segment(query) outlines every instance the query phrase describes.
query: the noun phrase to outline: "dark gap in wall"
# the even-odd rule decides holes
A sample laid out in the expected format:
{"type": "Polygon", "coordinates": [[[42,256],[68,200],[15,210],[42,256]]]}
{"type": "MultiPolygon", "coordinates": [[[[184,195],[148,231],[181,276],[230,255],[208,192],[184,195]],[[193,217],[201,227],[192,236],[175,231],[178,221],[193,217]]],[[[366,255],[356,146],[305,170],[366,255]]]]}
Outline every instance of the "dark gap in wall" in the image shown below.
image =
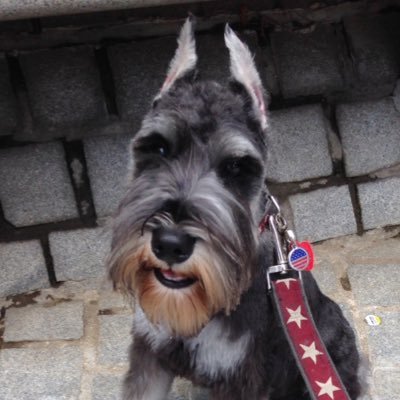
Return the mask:
{"type": "Polygon", "coordinates": [[[377,179],[367,175],[350,178],[339,176],[330,176],[312,179],[299,182],[287,182],[282,183],[274,182],[268,182],[267,180],[267,185],[270,190],[274,192],[274,194],[284,196],[284,197],[299,193],[305,193],[313,191],[319,189],[350,184],[355,185],[362,183],[374,181],[377,179]]]}
{"type": "Polygon", "coordinates": [[[67,165],[77,204],[80,217],[85,226],[93,227],[96,226],[96,213],[87,170],[87,166],[84,151],[83,143],[79,140],[73,141],[63,141],[64,148],[67,165]]]}
{"type": "Polygon", "coordinates": [[[308,96],[300,96],[293,98],[286,99],[281,96],[271,96],[271,102],[270,100],[269,110],[272,111],[303,105],[321,103],[326,100],[323,95],[312,95],[308,96]]]}
{"type": "Polygon", "coordinates": [[[335,35],[336,36],[337,52],[340,70],[345,86],[346,90],[350,89],[354,82],[356,77],[356,68],[354,62],[354,57],[351,45],[350,39],[347,34],[343,20],[339,23],[333,24],[335,35]]]}
{"type": "Polygon", "coordinates": [[[345,178],[345,170],[343,154],[343,146],[342,146],[340,134],[336,117],[336,106],[327,102],[322,102],[323,111],[329,125],[329,135],[328,139],[329,145],[329,149],[333,165],[333,175],[336,176],[345,178]]]}
{"type": "Polygon", "coordinates": [[[41,238],[40,241],[42,248],[45,261],[48,274],[49,281],[51,285],[51,286],[56,287],[59,285],[57,282],[56,276],[54,268],[54,264],[50,249],[50,246],[48,236],[46,235],[41,238]]]}
{"type": "Polygon", "coordinates": [[[108,112],[111,115],[119,115],[118,110],[115,93],[116,93],[114,80],[112,71],[106,47],[99,47],[94,50],[96,60],[98,69],[99,69],[101,82],[104,95],[108,112]]]}
{"type": "Polygon", "coordinates": [[[13,226],[6,220],[2,206],[1,201],[0,203],[0,237],[1,239],[1,235],[6,232],[13,229],[13,226]]]}
{"type": "Polygon", "coordinates": [[[362,212],[361,205],[359,199],[358,193],[358,189],[356,184],[352,182],[349,182],[349,188],[351,200],[355,217],[357,229],[357,235],[361,236],[363,234],[364,228],[363,230],[362,216],[362,212]]]}
{"type": "Polygon", "coordinates": [[[18,57],[15,55],[7,54],[6,57],[7,60],[11,85],[14,91],[18,106],[17,126],[17,130],[28,131],[32,131],[33,124],[33,120],[30,107],[27,87],[21,66],[18,57]]]}
{"type": "Polygon", "coordinates": [[[40,19],[38,18],[33,18],[35,19],[31,19],[32,31],[33,34],[41,34],[42,32],[42,24],[40,19]]]}

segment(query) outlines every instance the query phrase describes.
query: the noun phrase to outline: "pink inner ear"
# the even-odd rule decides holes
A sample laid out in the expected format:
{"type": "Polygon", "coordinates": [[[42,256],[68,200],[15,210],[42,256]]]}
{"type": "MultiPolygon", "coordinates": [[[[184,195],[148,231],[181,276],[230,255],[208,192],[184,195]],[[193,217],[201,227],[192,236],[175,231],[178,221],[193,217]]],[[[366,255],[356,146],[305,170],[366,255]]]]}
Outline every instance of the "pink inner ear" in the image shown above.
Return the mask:
{"type": "Polygon", "coordinates": [[[161,91],[162,92],[169,86],[170,82],[171,82],[175,79],[176,73],[173,73],[168,76],[167,77],[164,82],[162,86],[161,91]]]}
{"type": "Polygon", "coordinates": [[[264,103],[262,91],[260,89],[257,85],[253,84],[252,87],[253,92],[255,95],[258,102],[258,106],[261,113],[265,116],[265,105],[264,103]]]}

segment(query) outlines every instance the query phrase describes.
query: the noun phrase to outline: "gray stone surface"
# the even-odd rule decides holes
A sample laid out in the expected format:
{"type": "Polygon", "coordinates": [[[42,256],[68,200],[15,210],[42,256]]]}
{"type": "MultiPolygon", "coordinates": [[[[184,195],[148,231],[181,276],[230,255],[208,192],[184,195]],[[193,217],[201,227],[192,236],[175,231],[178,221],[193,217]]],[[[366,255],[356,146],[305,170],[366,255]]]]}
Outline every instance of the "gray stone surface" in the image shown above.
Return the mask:
{"type": "Polygon", "coordinates": [[[317,261],[312,273],[316,280],[322,292],[329,297],[333,297],[337,296],[342,289],[339,278],[335,273],[335,269],[331,262],[323,258],[322,259],[316,258],[317,261]]]}
{"type": "Polygon", "coordinates": [[[29,349],[25,348],[11,349],[4,349],[0,351],[0,378],[1,400],[30,400],[34,399],[41,400],[78,400],[80,389],[80,383],[82,372],[82,356],[80,348],[72,347],[57,348],[29,349]]]}
{"type": "MultiPolygon", "coordinates": [[[[354,295],[358,303],[362,306],[389,306],[400,305],[400,293],[399,289],[400,273],[400,263],[395,265],[385,264],[384,257],[379,264],[367,265],[353,265],[348,268],[348,273],[354,295]]],[[[388,253],[387,257],[391,257],[388,253]]]]}
{"type": "Polygon", "coordinates": [[[400,223],[400,203],[399,199],[400,187],[400,178],[396,177],[360,184],[358,187],[359,198],[362,211],[362,219],[365,230],[389,225],[395,225],[400,223]]]}
{"type": "Polygon", "coordinates": [[[370,354],[374,367],[397,367],[400,363],[400,335],[398,334],[400,317],[400,311],[377,311],[372,313],[379,316],[382,320],[382,324],[377,326],[368,326],[367,331],[370,354]]]}
{"type": "Polygon", "coordinates": [[[270,115],[270,128],[268,135],[267,179],[276,182],[283,182],[298,181],[330,175],[332,172],[332,163],[328,146],[327,133],[324,122],[324,118],[322,109],[320,105],[307,105],[271,112],[270,115]]]}
{"type": "Polygon", "coordinates": [[[110,234],[103,228],[98,228],[94,229],[83,229],[71,231],[53,232],[49,235],[50,248],[54,263],[54,268],[56,275],[57,281],[77,280],[81,280],[89,278],[105,276],[106,272],[105,266],[105,262],[110,246],[110,234]]]}
{"type": "Polygon", "coordinates": [[[100,334],[98,355],[98,359],[101,364],[119,364],[128,362],[128,350],[132,340],[131,337],[131,331],[133,324],[133,319],[132,315],[106,315],[102,316],[99,316],[100,326],[100,334]]]}
{"type": "Polygon", "coordinates": [[[64,152],[60,143],[52,143],[11,148],[0,150],[0,199],[3,207],[5,218],[15,226],[26,226],[63,220],[78,217],[74,195],[65,163],[64,152]]]}
{"type": "Polygon", "coordinates": [[[169,63],[174,54],[176,43],[176,37],[163,38],[115,45],[109,48],[109,56],[113,72],[116,90],[116,96],[119,113],[124,118],[132,121],[133,133],[138,129],[145,113],[149,108],[153,99],[161,87],[166,75],[169,63]]]}
{"type": "Polygon", "coordinates": [[[400,162],[400,113],[395,107],[392,98],[386,98],[381,100],[339,105],[337,108],[337,120],[343,146],[345,166],[347,175],[352,176],[367,174],[373,171],[391,166],[400,162]]]}
{"type": "Polygon", "coordinates": [[[277,68],[278,76],[283,96],[288,98],[299,96],[327,93],[343,89],[344,84],[341,74],[335,35],[331,26],[321,26],[311,33],[278,32],[271,34],[272,48],[277,68]]]}
{"type": "Polygon", "coordinates": [[[374,374],[374,383],[377,399],[384,400],[396,400],[400,399],[400,368],[393,368],[391,369],[377,369],[374,374]]]}
{"type": "Polygon", "coordinates": [[[114,399],[116,400],[122,398],[121,391],[122,393],[122,388],[124,375],[111,375],[99,374],[94,377],[93,383],[92,396],[92,400],[109,400],[114,399]]]}
{"type": "Polygon", "coordinates": [[[10,79],[6,59],[0,55],[0,136],[13,134],[17,124],[17,113],[15,97],[10,83],[10,79]]]}
{"type": "Polygon", "coordinates": [[[49,285],[48,276],[42,249],[39,241],[33,240],[31,241],[9,243],[0,243],[0,269],[1,273],[0,288],[0,297],[4,297],[13,294],[17,294],[32,290],[48,287],[49,285]]]}
{"type": "Polygon", "coordinates": [[[63,132],[60,128],[67,126],[76,130],[85,129],[85,125],[92,123],[98,124],[106,115],[106,108],[102,90],[101,83],[92,47],[84,46],[64,48],[38,51],[24,54],[20,58],[21,65],[24,73],[34,120],[34,129],[39,131],[43,135],[46,131],[50,131],[54,137],[62,136],[63,132]]]}
{"type": "Polygon", "coordinates": [[[395,82],[398,76],[400,65],[400,56],[398,50],[400,43],[400,34],[399,17],[397,13],[393,13],[377,16],[358,16],[345,19],[344,24],[353,54],[353,59],[358,71],[359,77],[363,84],[368,84],[373,85],[378,83],[395,82]]]}
{"type": "Polygon", "coordinates": [[[83,302],[69,302],[57,304],[53,306],[30,305],[20,308],[11,308],[6,311],[4,341],[32,341],[55,340],[66,339],[68,340],[81,338],[83,334],[83,302]]]}
{"type": "Polygon", "coordinates": [[[131,139],[131,135],[126,136],[106,137],[96,137],[84,140],[85,151],[94,202],[97,216],[102,217],[112,214],[116,209],[125,192],[125,184],[127,180],[128,167],[129,163],[129,143],[131,139]]]}
{"type": "Polygon", "coordinates": [[[321,189],[306,193],[290,196],[289,200],[294,216],[294,221],[295,227],[299,240],[303,240],[318,241],[343,235],[356,233],[357,229],[352,206],[349,190],[347,186],[340,186],[321,189]]]}

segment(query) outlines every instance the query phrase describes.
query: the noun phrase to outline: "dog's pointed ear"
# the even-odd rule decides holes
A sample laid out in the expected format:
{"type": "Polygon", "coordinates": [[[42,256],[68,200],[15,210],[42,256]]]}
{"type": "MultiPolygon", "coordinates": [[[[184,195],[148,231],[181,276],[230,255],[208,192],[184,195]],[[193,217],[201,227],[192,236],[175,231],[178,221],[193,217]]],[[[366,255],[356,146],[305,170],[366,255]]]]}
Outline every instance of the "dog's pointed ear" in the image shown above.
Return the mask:
{"type": "Polygon", "coordinates": [[[265,92],[263,87],[252,56],[248,47],[244,44],[227,24],[225,28],[225,44],[229,50],[230,58],[230,70],[233,78],[242,85],[243,85],[249,94],[252,100],[255,113],[263,130],[268,126],[265,99],[265,92]]]}
{"type": "Polygon", "coordinates": [[[178,42],[178,46],[174,56],[170,63],[166,78],[162,86],[160,91],[156,97],[156,99],[160,98],[165,93],[169,90],[176,81],[194,70],[196,66],[197,58],[194,34],[194,16],[189,16],[181,29],[177,42],[178,42]]]}

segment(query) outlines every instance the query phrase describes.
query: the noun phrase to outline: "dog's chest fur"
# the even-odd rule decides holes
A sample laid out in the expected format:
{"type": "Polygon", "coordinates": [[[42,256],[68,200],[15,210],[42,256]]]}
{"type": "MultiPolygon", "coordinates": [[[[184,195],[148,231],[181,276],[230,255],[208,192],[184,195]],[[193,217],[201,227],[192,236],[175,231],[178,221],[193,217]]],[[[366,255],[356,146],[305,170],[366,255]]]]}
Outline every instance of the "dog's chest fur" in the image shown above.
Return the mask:
{"type": "Polygon", "coordinates": [[[161,327],[156,327],[149,322],[141,309],[139,307],[135,315],[135,334],[144,338],[154,352],[159,354],[164,352],[164,350],[176,348],[174,356],[178,355],[181,364],[188,368],[198,381],[209,380],[214,380],[222,376],[226,377],[232,375],[245,358],[248,353],[248,349],[251,341],[251,335],[249,331],[244,332],[238,336],[232,337],[220,319],[216,317],[205,326],[198,335],[192,338],[182,339],[178,341],[176,338],[172,338],[168,332],[161,327]]]}

